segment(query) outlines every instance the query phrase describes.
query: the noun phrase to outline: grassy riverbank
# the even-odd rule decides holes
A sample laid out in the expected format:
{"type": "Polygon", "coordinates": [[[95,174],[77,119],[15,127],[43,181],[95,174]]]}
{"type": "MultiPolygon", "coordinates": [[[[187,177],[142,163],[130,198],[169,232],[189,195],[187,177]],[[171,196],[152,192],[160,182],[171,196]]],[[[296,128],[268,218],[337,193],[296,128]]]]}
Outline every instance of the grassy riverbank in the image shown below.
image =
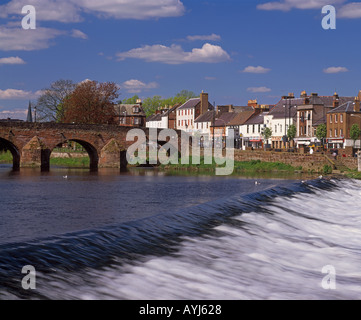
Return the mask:
{"type": "Polygon", "coordinates": [[[1,152],[0,155],[0,163],[7,164],[11,164],[13,162],[13,158],[11,153],[9,152],[1,152]]]}
{"type": "MultiPolygon", "coordinates": [[[[52,166],[55,166],[67,168],[86,168],[90,166],[90,162],[89,157],[81,157],[77,158],[51,158],[50,162],[52,166]]],[[[10,152],[6,152],[4,153],[0,153],[0,163],[5,164],[12,164],[13,160],[12,156],[10,152]]]]}
{"type": "MultiPolygon", "coordinates": [[[[234,166],[234,173],[255,173],[270,172],[274,172],[295,173],[300,172],[303,168],[296,168],[290,165],[278,162],[272,163],[267,162],[255,161],[241,162],[235,161],[234,166]]],[[[175,165],[161,165],[159,169],[166,171],[176,171],[209,172],[215,172],[216,168],[220,168],[225,166],[217,165],[215,161],[213,161],[213,164],[204,164],[204,159],[201,159],[201,164],[197,165],[195,164],[185,165],[181,164],[175,165]]],[[[192,163],[191,159],[189,163],[192,163]]]]}

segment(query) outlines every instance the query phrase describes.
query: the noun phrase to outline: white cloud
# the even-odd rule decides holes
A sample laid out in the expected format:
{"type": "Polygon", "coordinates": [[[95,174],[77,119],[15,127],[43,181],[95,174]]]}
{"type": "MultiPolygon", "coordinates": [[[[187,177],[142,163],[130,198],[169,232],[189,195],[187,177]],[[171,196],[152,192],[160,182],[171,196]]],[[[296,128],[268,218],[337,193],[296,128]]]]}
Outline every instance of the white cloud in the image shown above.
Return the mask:
{"type": "Polygon", "coordinates": [[[243,71],[245,73],[263,74],[267,73],[271,71],[271,69],[265,68],[261,66],[256,67],[252,66],[250,66],[246,67],[243,71]]]}
{"type": "Polygon", "coordinates": [[[16,119],[25,119],[26,116],[28,111],[27,109],[16,109],[12,110],[0,110],[0,119],[5,119],[9,118],[16,119]]]}
{"type": "MultiPolygon", "coordinates": [[[[183,3],[179,0],[105,0],[101,1],[97,0],[32,0],[31,3],[37,10],[37,20],[42,21],[55,21],[67,23],[79,22],[83,20],[82,13],[91,13],[105,18],[126,19],[135,19],[140,20],[161,18],[168,17],[175,17],[183,15],[185,11],[183,3]]],[[[27,0],[12,0],[4,5],[0,6],[0,18],[6,18],[12,15],[20,15],[22,6],[29,4],[27,0]]]]}
{"type": "Polygon", "coordinates": [[[214,34],[210,34],[212,35],[203,35],[187,36],[187,40],[192,41],[219,41],[221,40],[221,36],[214,34]]]}
{"type": "Polygon", "coordinates": [[[247,89],[248,92],[257,93],[263,93],[269,92],[273,91],[269,88],[265,87],[251,87],[247,89]]]}
{"type": "Polygon", "coordinates": [[[154,89],[159,87],[158,83],[155,82],[145,83],[141,81],[135,79],[131,79],[131,80],[126,81],[120,85],[120,88],[123,89],[127,90],[128,93],[139,93],[143,91],[144,90],[154,89]]]}
{"type": "Polygon", "coordinates": [[[261,10],[275,10],[288,11],[292,9],[319,9],[327,5],[335,5],[344,3],[347,0],[282,0],[284,1],[269,2],[262,4],[257,5],[257,8],[261,10]]]}
{"type": "Polygon", "coordinates": [[[35,30],[24,30],[21,28],[0,27],[0,50],[5,51],[21,50],[22,51],[30,51],[44,49],[48,48],[51,44],[51,40],[59,36],[64,34],[64,32],[58,30],[40,27],[35,30]]]}
{"type": "Polygon", "coordinates": [[[347,68],[343,67],[330,67],[323,70],[323,72],[327,74],[334,74],[348,72],[349,70],[347,68]]]}
{"type": "Polygon", "coordinates": [[[26,64],[26,62],[22,59],[19,57],[8,57],[4,58],[0,58],[0,65],[15,65],[26,64]]]}
{"type": "Polygon", "coordinates": [[[229,54],[219,46],[212,45],[207,43],[200,49],[195,48],[190,52],[185,52],[180,45],[173,45],[169,47],[162,45],[143,46],[143,47],[130,50],[130,51],[117,54],[118,60],[123,60],[128,58],[139,59],[149,62],[158,62],[168,64],[200,63],[215,63],[224,62],[230,60],[229,54]]]}
{"type": "Polygon", "coordinates": [[[217,80],[217,78],[215,77],[211,77],[207,76],[206,75],[205,80],[212,81],[217,80]]]}
{"type": "Polygon", "coordinates": [[[337,17],[343,18],[347,18],[352,19],[361,18],[361,3],[357,2],[353,2],[345,5],[339,9],[337,13],[337,17]]]}
{"type": "Polygon", "coordinates": [[[88,36],[83,32],[79,30],[75,29],[73,29],[71,33],[71,35],[73,38],[77,38],[84,39],[84,40],[88,39],[88,36]]]}
{"type": "Polygon", "coordinates": [[[38,97],[41,95],[41,91],[34,92],[21,90],[15,89],[7,89],[5,90],[0,90],[0,100],[23,100],[34,99],[38,97]]]}

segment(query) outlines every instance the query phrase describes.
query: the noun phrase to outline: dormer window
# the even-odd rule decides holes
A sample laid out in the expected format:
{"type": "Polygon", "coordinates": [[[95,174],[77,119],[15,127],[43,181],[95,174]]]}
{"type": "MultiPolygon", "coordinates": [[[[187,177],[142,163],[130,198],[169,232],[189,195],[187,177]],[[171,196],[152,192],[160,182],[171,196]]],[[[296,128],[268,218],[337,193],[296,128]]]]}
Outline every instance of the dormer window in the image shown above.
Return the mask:
{"type": "Polygon", "coordinates": [[[136,106],[137,107],[133,107],[133,113],[139,113],[140,112],[140,108],[136,106]]]}

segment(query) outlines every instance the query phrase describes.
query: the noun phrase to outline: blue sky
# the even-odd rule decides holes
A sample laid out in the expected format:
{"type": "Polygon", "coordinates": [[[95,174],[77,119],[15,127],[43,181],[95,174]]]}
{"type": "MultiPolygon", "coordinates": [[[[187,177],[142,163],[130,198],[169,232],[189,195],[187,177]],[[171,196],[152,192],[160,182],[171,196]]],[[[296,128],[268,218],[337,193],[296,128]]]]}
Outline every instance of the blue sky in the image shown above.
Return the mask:
{"type": "Polygon", "coordinates": [[[359,81],[361,66],[359,31],[361,27],[361,3],[344,0],[281,0],[275,1],[193,0],[75,0],[10,0],[0,4],[0,118],[10,117],[24,119],[29,99],[34,101],[44,88],[59,79],[69,79],[78,82],[88,79],[100,81],[113,81],[120,86],[120,100],[137,94],[143,98],[156,95],[169,97],[184,89],[199,93],[203,90],[209,93],[211,102],[222,104],[246,105],[249,99],[258,99],[260,103],[267,104],[277,103],[281,96],[293,91],[297,96],[305,89],[307,93],[316,92],[322,95],[332,95],[336,89],[340,95],[354,96],[361,88],[359,81]],[[334,5],[337,10],[337,30],[324,30],[320,24],[324,16],[321,12],[323,5],[334,5]],[[21,11],[24,5],[33,5],[36,10],[36,30],[23,30],[20,24],[24,15],[21,11]]]}

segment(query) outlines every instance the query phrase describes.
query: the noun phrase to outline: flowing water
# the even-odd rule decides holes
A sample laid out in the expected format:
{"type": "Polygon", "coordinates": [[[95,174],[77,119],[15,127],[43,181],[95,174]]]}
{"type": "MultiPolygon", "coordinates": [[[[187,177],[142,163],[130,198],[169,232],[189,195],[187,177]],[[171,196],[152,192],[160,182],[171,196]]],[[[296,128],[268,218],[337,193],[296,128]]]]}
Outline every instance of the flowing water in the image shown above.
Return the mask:
{"type": "Polygon", "coordinates": [[[1,166],[0,171],[1,206],[0,223],[0,299],[177,299],[181,300],[266,299],[361,299],[361,182],[351,180],[326,180],[320,178],[312,181],[228,178],[195,176],[191,177],[169,176],[151,171],[135,171],[127,174],[105,171],[93,174],[83,171],[71,171],[55,170],[46,175],[31,170],[12,174],[7,166],[1,166]],[[21,268],[30,264],[36,268],[36,289],[26,291],[21,288],[21,268]],[[321,273],[324,266],[332,266],[336,272],[334,290],[327,290],[321,285],[328,274],[321,273]]]}

